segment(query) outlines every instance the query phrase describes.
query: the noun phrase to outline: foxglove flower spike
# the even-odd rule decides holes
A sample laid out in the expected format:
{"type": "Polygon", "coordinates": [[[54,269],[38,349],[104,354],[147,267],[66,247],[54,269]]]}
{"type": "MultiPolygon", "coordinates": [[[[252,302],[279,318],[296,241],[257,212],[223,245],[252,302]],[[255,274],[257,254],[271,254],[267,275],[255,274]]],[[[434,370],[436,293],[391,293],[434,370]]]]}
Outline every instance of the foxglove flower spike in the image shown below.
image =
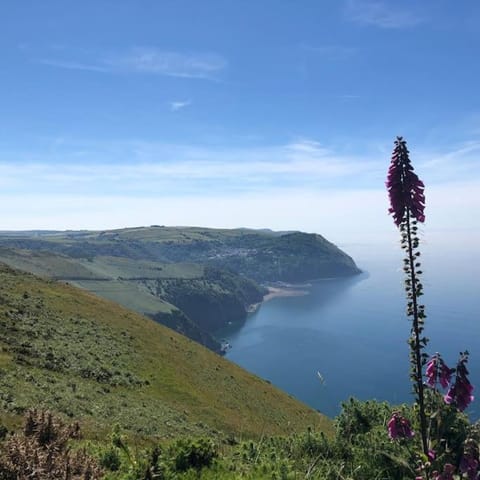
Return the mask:
{"type": "Polygon", "coordinates": [[[423,222],[425,221],[424,209],[425,205],[424,184],[414,172],[409,157],[409,152],[402,137],[397,137],[386,182],[388,192],[391,206],[389,211],[393,216],[394,222],[398,227],[406,219],[408,211],[410,218],[423,222]]]}

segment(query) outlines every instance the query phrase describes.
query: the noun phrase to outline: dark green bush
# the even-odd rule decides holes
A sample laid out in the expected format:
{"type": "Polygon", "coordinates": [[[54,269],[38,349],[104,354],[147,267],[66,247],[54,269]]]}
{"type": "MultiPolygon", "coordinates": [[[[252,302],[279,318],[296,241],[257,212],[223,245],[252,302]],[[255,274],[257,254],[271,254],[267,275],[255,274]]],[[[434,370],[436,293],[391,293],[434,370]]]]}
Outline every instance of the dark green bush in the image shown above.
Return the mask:
{"type": "Polygon", "coordinates": [[[175,470],[179,472],[183,472],[191,468],[199,470],[205,467],[209,467],[218,455],[218,451],[216,445],[210,440],[202,438],[196,440],[188,439],[181,439],[177,441],[170,447],[169,452],[172,459],[175,470]]]}
{"type": "Polygon", "coordinates": [[[100,464],[102,467],[111,471],[118,471],[121,465],[121,460],[120,455],[118,449],[114,448],[110,448],[110,449],[106,451],[101,455],[100,460],[100,464]]]}

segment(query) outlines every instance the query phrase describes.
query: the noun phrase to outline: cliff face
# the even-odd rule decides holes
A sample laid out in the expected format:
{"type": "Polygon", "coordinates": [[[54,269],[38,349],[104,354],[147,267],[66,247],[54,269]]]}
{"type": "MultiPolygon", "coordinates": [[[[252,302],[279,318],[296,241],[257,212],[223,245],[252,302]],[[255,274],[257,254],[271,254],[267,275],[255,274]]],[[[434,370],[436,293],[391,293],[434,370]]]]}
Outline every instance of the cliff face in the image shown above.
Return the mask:
{"type": "Polygon", "coordinates": [[[208,332],[213,332],[225,326],[230,322],[240,321],[245,319],[248,307],[252,304],[261,302],[265,293],[265,289],[248,279],[227,271],[208,266],[204,270],[204,277],[197,279],[177,279],[157,280],[157,295],[176,306],[198,325],[202,329],[208,332]]]}
{"type": "Polygon", "coordinates": [[[222,353],[221,344],[207,331],[203,329],[199,323],[190,319],[182,310],[175,309],[170,312],[160,312],[159,313],[147,315],[157,322],[193,340],[217,353],[222,353]]]}

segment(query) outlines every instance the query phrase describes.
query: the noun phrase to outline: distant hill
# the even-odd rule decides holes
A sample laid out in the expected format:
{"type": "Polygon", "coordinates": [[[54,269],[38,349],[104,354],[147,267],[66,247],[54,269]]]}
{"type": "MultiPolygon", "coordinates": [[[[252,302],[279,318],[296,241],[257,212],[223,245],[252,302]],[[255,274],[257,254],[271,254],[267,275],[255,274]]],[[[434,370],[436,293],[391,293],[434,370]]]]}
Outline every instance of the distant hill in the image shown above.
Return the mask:
{"type": "Polygon", "coordinates": [[[231,433],[249,437],[302,430],[309,425],[328,432],[332,428],[329,420],[260,379],[186,338],[150,320],[115,304],[72,286],[46,280],[0,265],[0,421],[13,426],[25,410],[33,405],[48,408],[73,418],[81,419],[87,431],[96,436],[109,431],[116,422],[133,435],[165,438],[182,435],[216,435],[231,433]]]}
{"type": "Polygon", "coordinates": [[[196,227],[174,227],[152,226],[101,231],[25,232],[0,232],[0,260],[16,268],[72,283],[141,313],[145,314],[216,351],[220,351],[220,344],[214,337],[216,331],[229,323],[244,320],[251,305],[260,303],[266,291],[263,285],[278,281],[294,283],[321,278],[352,275],[360,272],[350,257],[320,235],[297,232],[274,232],[270,230],[229,229],[211,229],[196,227]]]}

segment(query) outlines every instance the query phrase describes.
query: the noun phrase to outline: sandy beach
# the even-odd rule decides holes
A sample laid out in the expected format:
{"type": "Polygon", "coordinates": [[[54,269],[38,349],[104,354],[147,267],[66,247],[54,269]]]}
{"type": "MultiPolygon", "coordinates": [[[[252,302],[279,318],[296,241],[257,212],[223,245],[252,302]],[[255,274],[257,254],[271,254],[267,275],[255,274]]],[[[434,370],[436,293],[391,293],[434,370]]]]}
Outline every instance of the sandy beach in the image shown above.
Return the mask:
{"type": "Polygon", "coordinates": [[[303,289],[295,287],[274,287],[268,286],[268,293],[264,296],[263,301],[267,301],[273,299],[271,298],[279,297],[302,296],[309,294],[308,290],[303,289]]]}
{"type": "Polygon", "coordinates": [[[249,305],[246,309],[247,313],[250,314],[255,313],[260,307],[262,303],[270,300],[276,297],[284,297],[301,296],[308,295],[309,291],[304,288],[310,285],[294,286],[290,286],[286,285],[286,286],[279,287],[267,286],[268,293],[264,296],[262,301],[254,304],[249,305]]]}

